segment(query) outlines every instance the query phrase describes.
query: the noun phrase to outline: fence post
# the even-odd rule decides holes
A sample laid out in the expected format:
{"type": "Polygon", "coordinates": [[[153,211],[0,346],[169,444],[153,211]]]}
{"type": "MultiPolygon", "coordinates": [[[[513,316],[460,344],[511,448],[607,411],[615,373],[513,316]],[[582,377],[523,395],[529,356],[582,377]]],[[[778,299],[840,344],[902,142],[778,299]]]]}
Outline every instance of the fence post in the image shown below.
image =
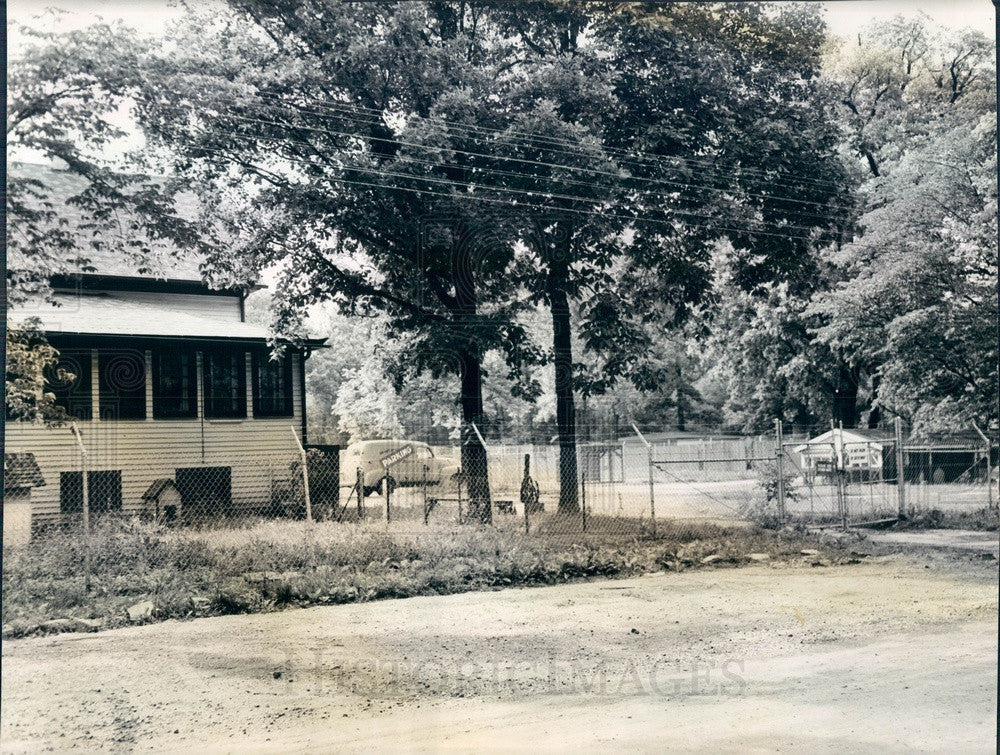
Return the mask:
{"type": "Polygon", "coordinates": [[[383,479],[383,486],[386,503],[386,524],[388,525],[391,520],[391,502],[392,486],[390,483],[390,477],[388,473],[383,479]]]}
{"type": "Polygon", "coordinates": [[[87,451],[83,443],[81,434],[75,422],[71,425],[71,430],[75,437],[81,453],[82,503],[83,543],[85,589],[88,595],[91,591],[91,570],[89,505],[89,481],[88,476],[87,451]]]}
{"type": "Polygon", "coordinates": [[[364,472],[359,466],[356,470],[357,500],[357,510],[359,523],[363,519],[364,513],[363,499],[364,495],[364,472]]]}
{"type": "Polygon", "coordinates": [[[985,451],[987,500],[988,508],[993,509],[992,482],[992,471],[991,444],[990,440],[974,421],[973,426],[984,442],[985,446],[985,451]]]}
{"type": "Polygon", "coordinates": [[[781,419],[775,419],[776,437],[776,456],[778,505],[779,521],[783,524],[786,518],[786,507],[784,483],[783,462],[783,441],[782,432],[783,428],[781,419]]]}
{"type": "Polygon", "coordinates": [[[904,458],[902,428],[902,418],[896,417],[894,423],[896,450],[897,486],[898,514],[899,519],[905,519],[905,491],[904,458]]]}
{"type": "Polygon", "coordinates": [[[581,502],[582,528],[585,533],[587,524],[586,497],[586,477],[589,461],[588,447],[584,446],[581,450],[583,451],[583,464],[581,468],[581,502]]]}
{"type": "Polygon", "coordinates": [[[634,423],[632,423],[633,428],[640,439],[646,446],[647,450],[648,470],[648,476],[650,507],[653,534],[655,537],[656,531],[655,506],[653,467],[654,469],[652,445],[647,441],[634,423]]]}
{"type": "Polygon", "coordinates": [[[290,426],[290,429],[301,456],[305,503],[306,522],[312,522],[310,492],[309,487],[307,454],[295,430],[294,426],[290,426]]]}
{"type": "Polygon", "coordinates": [[[427,472],[428,470],[427,465],[423,465],[422,484],[422,494],[423,502],[424,522],[425,526],[428,526],[429,514],[427,506],[427,472]]]}
{"type": "Polygon", "coordinates": [[[530,454],[524,454],[524,478],[522,482],[521,501],[524,510],[525,526],[525,533],[529,534],[530,530],[529,517],[529,510],[532,505],[531,498],[538,498],[538,495],[531,496],[527,489],[530,476],[530,454]]]}

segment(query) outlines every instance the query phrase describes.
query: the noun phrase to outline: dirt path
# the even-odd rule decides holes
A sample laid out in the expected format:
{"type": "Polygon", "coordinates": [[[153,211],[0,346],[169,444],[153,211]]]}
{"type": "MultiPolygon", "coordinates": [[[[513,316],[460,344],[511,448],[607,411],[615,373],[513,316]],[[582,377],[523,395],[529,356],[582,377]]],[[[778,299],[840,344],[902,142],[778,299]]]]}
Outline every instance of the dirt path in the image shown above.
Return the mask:
{"type": "Polygon", "coordinates": [[[973,575],[889,557],[831,569],[772,565],[649,576],[635,579],[287,611],[275,614],[167,623],[90,635],[69,635],[4,642],[1,745],[4,751],[127,749],[237,752],[325,750],[600,750],[608,748],[728,752],[791,750],[826,752],[905,750],[993,752],[995,744],[997,582],[991,570],[972,568],[973,575]]]}

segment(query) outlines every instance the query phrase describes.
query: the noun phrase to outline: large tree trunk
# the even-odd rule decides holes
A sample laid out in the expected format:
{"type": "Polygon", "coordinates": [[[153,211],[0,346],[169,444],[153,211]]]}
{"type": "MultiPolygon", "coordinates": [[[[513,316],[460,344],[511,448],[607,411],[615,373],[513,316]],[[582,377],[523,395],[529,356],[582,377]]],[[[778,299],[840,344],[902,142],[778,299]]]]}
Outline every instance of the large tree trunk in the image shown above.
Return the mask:
{"type": "Polygon", "coordinates": [[[469,521],[492,524],[492,512],[488,468],[488,461],[486,451],[472,425],[481,426],[483,417],[481,362],[477,355],[463,351],[460,355],[461,367],[461,401],[462,415],[461,438],[461,466],[468,489],[469,501],[469,521]]]}
{"type": "Polygon", "coordinates": [[[457,227],[451,253],[451,274],[454,291],[453,315],[463,344],[458,353],[460,365],[462,421],[461,432],[461,466],[467,486],[469,498],[468,521],[492,524],[492,510],[486,450],[473,426],[483,428],[482,363],[483,350],[480,340],[480,324],[478,316],[477,265],[476,244],[478,240],[477,235],[457,227]]]}
{"type": "Polygon", "coordinates": [[[567,294],[569,267],[569,229],[562,229],[564,242],[553,247],[546,244],[548,255],[547,290],[553,326],[553,344],[555,375],[556,409],[560,455],[558,512],[563,513],[579,513],[578,474],[576,447],[575,403],[573,388],[573,367],[570,310],[567,294]]]}
{"type": "Polygon", "coordinates": [[[676,422],[676,430],[683,433],[686,429],[685,400],[682,384],[683,375],[680,363],[678,361],[675,365],[676,386],[675,397],[677,421],[676,422]]]}
{"type": "Polygon", "coordinates": [[[857,428],[858,412],[857,408],[859,380],[856,371],[842,364],[839,369],[838,382],[833,398],[833,418],[836,423],[841,424],[845,428],[857,428]]]}

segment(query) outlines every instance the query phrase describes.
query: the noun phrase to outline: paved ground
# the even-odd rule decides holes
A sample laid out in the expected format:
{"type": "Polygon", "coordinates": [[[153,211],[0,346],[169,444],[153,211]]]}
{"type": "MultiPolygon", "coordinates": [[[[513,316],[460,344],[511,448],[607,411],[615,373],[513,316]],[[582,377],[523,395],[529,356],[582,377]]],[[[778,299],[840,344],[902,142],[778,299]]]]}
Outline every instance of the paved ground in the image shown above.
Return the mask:
{"type": "Polygon", "coordinates": [[[860,558],[856,565],[833,567],[770,564],[552,587],[413,599],[161,624],[99,633],[4,642],[1,746],[5,752],[78,749],[241,752],[347,750],[604,750],[748,752],[994,751],[997,684],[997,564],[977,551],[928,550],[913,555],[860,558]]]}

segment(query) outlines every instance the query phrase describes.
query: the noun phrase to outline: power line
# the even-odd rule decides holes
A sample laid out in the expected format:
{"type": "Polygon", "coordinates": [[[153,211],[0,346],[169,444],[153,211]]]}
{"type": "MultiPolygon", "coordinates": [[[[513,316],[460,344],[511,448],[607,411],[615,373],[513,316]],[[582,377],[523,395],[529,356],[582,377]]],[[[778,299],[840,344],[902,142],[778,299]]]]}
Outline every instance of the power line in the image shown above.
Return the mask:
{"type": "MultiPolygon", "coordinates": [[[[484,153],[476,153],[454,148],[437,147],[397,141],[396,143],[428,149],[444,150],[456,153],[487,157],[495,161],[511,160],[521,163],[542,167],[555,167],[582,172],[614,177],[617,181],[675,186],[681,189],[691,188],[723,194],[729,193],[729,188],[693,182],[635,176],[626,176],[597,169],[509,157],[484,153]]],[[[741,191],[740,196],[751,197],[774,202],[810,205],[827,210],[853,211],[854,206],[842,205],[741,191]]],[[[468,166],[468,168],[503,175],[559,181],[564,183],[592,187],[592,182],[582,181],[555,176],[549,177],[533,174],[513,172],[479,166],[468,166]]],[[[815,218],[832,221],[840,220],[840,216],[826,212],[803,210],[789,210],[786,214],[807,218],[815,218]]],[[[393,159],[438,166],[442,163],[396,154],[393,159]]],[[[311,130],[332,135],[344,135],[348,132],[333,131],[311,127],[288,125],[289,128],[311,130]]],[[[285,124],[240,116],[229,116],[247,122],[281,126],[285,124]]],[[[316,148],[311,142],[277,137],[272,137],[277,140],[286,140],[316,148]]],[[[380,137],[365,137],[353,133],[349,135],[385,142],[391,141],[380,137]]],[[[579,158],[585,153],[576,153],[579,158]]],[[[235,136],[237,132],[226,132],[235,136]]],[[[349,122],[355,119],[346,118],[349,122]]]]}
{"type": "MultiPolygon", "coordinates": [[[[432,123],[443,123],[460,130],[479,131],[490,134],[519,136],[526,139],[579,148],[578,143],[552,136],[508,129],[494,129],[489,127],[471,124],[466,124],[438,117],[426,117],[408,113],[407,118],[420,120],[432,123]]],[[[295,103],[291,106],[317,114],[316,108],[364,115],[371,119],[367,122],[384,124],[385,111],[353,104],[311,97],[303,98],[316,104],[313,109],[295,103]]],[[[716,172],[720,170],[715,163],[685,157],[665,155],[651,155],[639,151],[638,156],[648,160],[669,160],[686,164],[704,166],[716,172]]],[[[838,182],[800,177],[796,177],[794,185],[813,185],[837,188],[841,186],[838,182]]],[[[621,148],[602,146],[601,150],[608,154],[617,154],[627,158],[638,153],[621,148]]],[[[744,173],[758,174],[770,180],[785,181],[790,179],[774,178],[769,171],[753,168],[741,168],[744,173]]],[[[257,92],[259,96],[285,102],[280,96],[265,92],[257,92]]],[[[625,160],[637,165],[643,165],[635,160],[625,160]]]]}
{"type": "MultiPolygon", "coordinates": [[[[639,177],[629,177],[607,171],[558,163],[554,163],[459,149],[452,147],[439,147],[392,138],[392,139],[303,125],[296,125],[231,114],[225,117],[244,122],[290,128],[333,136],[353,137],[363,140],[367,139],[378,142],[422,149],[438,150],[501,161],[505,161],[551,168],[556,168],[597,175],[610,176],[620,180],[631,180],[653,182],[663,182],[667,179],[655,179],[639,177]]],[[[745,195],[773,201],[790,201],[788,198],[746,193],[745,195]]],[[[691,188],[696,186],[712,191],[725,191],[724,188],[690,183],[680,184],[691,188]]],[[[344,118],[348,121],[371,125],[371,121],[362,121],[352,118],[344,118]]],[[[850,210],[854,207],[841,205],[832,205],[833,208],[850,210]]],[[[309,142],[300,142],[314,147],[309,142]]],[[[817,217],[828,217],[818,213],[817,217]]],[[[586,156],[583,152],[576,156],[586,156]]]]}
{"type": "MultiPolygon", "coordinates": [[[[463,182],[453,179],[426,176],[387,170],[383,168],[368,168],[360,166],[342,164],[338,167],[348,171],[395,177],[450,186],[461,189],[473,189],[478,188],[510,194],[526,195],[530,197],[557,199],[608,206],[607,202],[596,198],[565,194],[542,190],[521,189],[489,185],[485,183],[463,182]]],[[[308,142],[279,137],[266,137],[242,135],[235,132],[210,132],[216,135],[252,141],[263,138],[283,142],[291,142],[308,146],[315,150],[316,146],[308,142]]],[[[772,221],[755,220],[751,222],[766,226],[811,232],[818,227],[776,223],[772,221]]],[[[713,219],[713,215],[680,209],[670,209],[672,214],[709,219],[713,219]]],[[[314,165],[312,161],[287,157],[291,161],[314,165]]],[[[647,191],[642,193],[651,194],[654,199],[666,199],[667,197],[647,191]]],[[[542,178],[504,171],[503,173],[516,176],[542,178]]],[[[786,237],[807,240],[809,236],[790,235],[786,237]]],[[[427,161],[418,161],[437,166],[442,164],[427,161]]],[[[594,185],[581,182],[574,182],[590,186],[594,185]]],[[[483,171],[492,172],[490,168],[483,171]]]]}
{"type": "MultiPolygon", "coordinates": [[[[403,186],[360,181],[330,176],[330,183],[339,183],[397,191],[404,191],[432,196],[453,201],[470,200],[511,206],[511,201],[467,193],[458,195],[403,186]]],[[[515,200],[513,204],[518,207],[541,210],[550,213],[566,213],[624,220],[641,223],[648,223],[666,226],[672,230],[679,230],[671,221],[634,215],[621,215],[582,209],[541,205],[528,202],[520,203],[515,200]]],[[[705,228],[723,232],[742,233],[786,239],[809,240],[810,237],[795,234],[768,232],[747,227],[688,222],[687,226],[705,228]]],[[[409,174],[396,174],[407,178],[435,182],[468,189],[469,185],[447,179],[429,179],[409,174]]],[[[286,161],[315,166],[311,161],[283,156],[286,161]]],[[[227,154],[225,150],[199,146],[199,151],[227,154]]],[[[358,172],[365,172],[386,175],[386,171],[362,169],[358,172]]],[[[581,201],[594,203],[600,201],[585,198],[574,198],[581,201]]],[[[522,190],[510,190],[535,196],[539,192],[526,192],[522,190]]],[[[269,171],[258,166],[252,166],[260,170],[269,171]]],[[[762,221],[756,221],[766,225],[775,226],[762,221]]]]}

